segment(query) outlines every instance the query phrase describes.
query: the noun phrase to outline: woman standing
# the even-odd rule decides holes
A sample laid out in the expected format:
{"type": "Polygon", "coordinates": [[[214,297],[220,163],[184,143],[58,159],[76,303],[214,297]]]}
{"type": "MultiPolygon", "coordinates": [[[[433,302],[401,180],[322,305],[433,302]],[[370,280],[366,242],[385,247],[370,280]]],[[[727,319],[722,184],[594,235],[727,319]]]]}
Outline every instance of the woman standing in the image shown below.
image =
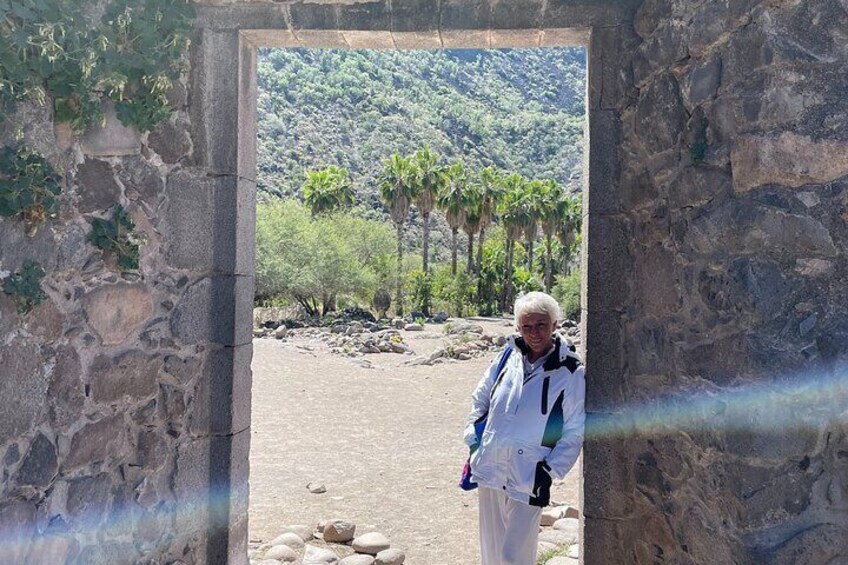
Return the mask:
{"type": "Polygon", "coordinates": [[[518,298],[514,306],[515,323],[518,336],[511,337],[505,350],[489,367],[472,395],[472,407],[463,438],[472,451],[470,462],[473,479],[479,486],[479,512],[481,557],[482,565],[533,565],[536,561],[538,531],[542,509],[550,502],[550,487],[554,478],[562,479],[576,462],[582,446],[585,419],[584,402],[585,390],[584,369],[575,351],[554,332],[561,317],[560,306],[551,296],[540,292],[531,292],[518,298]],[[478,435],[479,422],[486,421],[482,436],[478,435]]]}

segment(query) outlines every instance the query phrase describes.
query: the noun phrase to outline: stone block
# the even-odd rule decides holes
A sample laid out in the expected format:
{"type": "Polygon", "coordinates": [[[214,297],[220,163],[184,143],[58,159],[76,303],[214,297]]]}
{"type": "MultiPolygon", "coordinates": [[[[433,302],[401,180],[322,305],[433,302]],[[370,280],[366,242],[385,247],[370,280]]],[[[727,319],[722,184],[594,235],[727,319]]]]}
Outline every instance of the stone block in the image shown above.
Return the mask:
{"type": "Polygon", "coordinates": [[[71,524],[89,527],[97,527],[101,524],[109,510],[111,482],[109,474],[104,472],[93,476],[88,476],[68,481],[68,485],[66,506],[69,520],[71,524]]]}
{"type": "Polygon", "coordinates": [[[389,31],[372,31],[346,30],[341,32],[349,48],[354,49],[394,49],[395,45],[392,33],[389,31]]]}
{"type": "Polygon", "coordinates": [[[238,145],[239,87],[240,38],[238,31],[220,32],[200,28],[195,34],[190,51],[191,70],[190,81],[189,112],[191,124],[191,139],[194,151],[186,163],[208,168],[215,174],[237,174],[238,145]]]}
{"type": "Polygon", "coordinates": [[[607,28],[600,27],[592,29],[588,47],[587,84],[587,102],[590,114],[597,109],[609,110],[619,107],[624,93],[624,89],[620,75],[622,67],[622,30],[618,27],[607,28]]]}
{"type": "Polygon", "coordinates": [[[658,319],[662,319],[679,311],[683,305],[682,289],[685,283],[682,270],[683,259],[674,251],[663,244],[652,242],[646,245],[636,245],[633,254],[633,268],[634,292],[639,315],[646,316],[652,316],[658,319]]]}
{"type": "Polygon", "coordinates": [[[58,469],[56,448],[50,440],[43,434],[39,433],[32,442],[17,472],[16,483],[20,485],[29,485],[37,487],[45,487],[49,485],[56,475],[58,469]]]}
{"type": "Polygon", "coordinates": [[[618,0],[611,2],[588,0],[547,0],[544,12],[544,26],[554,28],[603,27],[625,25],[632,21],[635,10],[641,4],[640,0],[618,0]]]}
{"type": "Polygon", "coordinates": [[[494,30],[521,30],[542,29],[543,6],[548,3],[541,0],[491,0],[492,19],[490,27],[494,30]]]}
{"type": "Polygon", "coordinates": [[[507,29],[495,29],[490,31],[490,44],[492,48],[502,48],[506,49],[519,48],[535,48],[539,47],[541,41],[542,31],[537,29],[521,29],[517,30],[507,29]]]}
{"type": "Polygon", "coordinates": [[[540,45],[542,47],[567,47],[584,46],[588,44],[590,40],[590,32],[588,28],[568,28],[562,29],[557,28],[553,29],[544,29],[540,45]]]}
{"type": "Polygon", "coordinates": [[[491,47],[491,35],[489,30],[443,30],[441,33],[442,46],[446,49],[487,49],[491,47]]]}
{"type": "Polygon", "coordinates": [[[248,428],[250,424],[252,374],[251,369],[252,343],[235,347],[227,347],[211,350],[204,364],[202,372],[196,382],[189,419],[189,429],[191,434],[196,436],[219,435],[236,433],[248,428]]]}
{"type": "Polygon", "coordinates": [[[247,4],[222,6],[208,6],[200,5],[196,7],[195,27],[217,31],[222,31],[264,29],[287,29],[286,14],[286,6],[273,3],[251,3],[247,4]]]}
{"type": "Polygon", "coordinates": [[[77,207],[81,213],[103,212],[119,203],[121,189],[116,180],[114,172],[110,164],[98,159],[87,158],[77,169],[75,179],[79,196],[77,207]]]}
{"type": "Polygon", "coordinates": [[[583,338],[585,352],[586,382],[586,409],[595,411],[602,410],[613,410],[624,404],[624,374],[625,368],[623,352],[624,345],[623,332],[623,316],[615,312],[600,312],[588,311],[584,327],[583,338]]]}
{"type": "Polygon", "coordinates": [[[392,34],[395,44],[398,49],[438,49],[442,48],[442,41],[438,31],[412,32],[401,32],[393,31],[392,34]]]}
{"type": "Polygon", "coordinates": [[[114,403],[125,398],[131,402],[137,402],[152,398],[158,393],[158,376],[163,364],[160,356],[150,356],[139,350],[131,350],[113,358],[103,355],[97,356],[93,361],[89,370],[90,395],[93,400],[99,403],[114,403]]]}
{"type": "Polygon", "coordinates": [[[677,147],[685,128],[687,118],[685,109],[681,99],[679,86],[675,78],[669,73],[663,73],[655,78],[642,92],[637,107],[635,117],[635,125],[637,134],[649,154],[655,154],[677,147]]]}
{"type": "Polygon", "coordinates": [[[687,78],[688,87],[686,90],[686,96],[689,107],[693,107],[703,103],[715,97],[721,84],[722,60],[719,55],[715,55],[703,64],[698,66],[691,71],[687,78]]]}
{"type": "Polygon", "coordinates": [[[765,185],[777,185],[795,188],[810,184],[825,184],[848,175],[848,140],[814,140],[809,137],[787,131],[776,135],[744,135],[737,138],[731,153],[731,162],[733,169],[733,185],[737,192],[744,193],[765,185]]]}
{"type": "Polygon", "coordinates": [[[144,158],[140,156],[131,156],[123,159],[118,169],[118,178],[124,186],[127,198],[131,200],[141,199],[153,210],[158,209],[158,201],[164,189],[164,182],[162,176],[157,168],[144,158]]]}
{"type": "Polygon", "coordinates": [[[583,449],[582,506],[585,524],[590,524],[589,520],[598,519],[616,521],[634,518],[636,489],[633,473],[633,466],[635,457],[630,448],[630,444],[635,432],[621,417],[588,411],[586,423],[586,436],[583,449]]]}
{"type": "Polygon", "coordinates": [[[340,29],[340,14],[339,5],[333,3],[301,2],[289,4],[287,7],[291,23],[291,28],[295,30],[296,35],[300,36],[299,30],[324,30],[335,31],[340,29]]]}
{"type": "Polygon", "coordinates": [[[92,125],[80,138],[80,147],[83,154],[89,156],[112,156],[138,154],[141,149],[141,137],[139,132],[134,128],[124,126],[117,118],[114,104],[110,99],[102,98],[101,103],[105,123],[92,125]]]}
{"type": "Polygon", "coordinates": [[[42,225],[33,236],[28,236],[27,231],[22,221],[3,218],[0,222],[0,242],[2,242],[2,256],[0,256],[0,269],[12,272],[20,268],[25,260],[33,259],[38,261],[46,273],[52,271],[57,264],[60,246],[53,228],[49,223],[42,225]]]}
{"type": "Polygon", "coordinates": [[[153,306],[150,292],[147,287],[142,284],[117,283],[119,284],[102,286],[91,291],[84,295],[81,300],[89,326],[104,345],[115,345],[123,343],[132,335],[140,329],[153,313],[153,306]]]}
{"type": "Polygon", "coordinates": [[[32,541],[26,561],[27,565],[54,565],[58,563],[63,563],[72,562],[79,549],[79,542],[69,535],[63,534],[54,534],[50,533],[37,536],[32,541]]]}
{"type": "Polygon", "coordinates": [[[404,32],[411,32],[415,34],[427,34],[427,32],[438,32],[439,26],[440,2],[436,0],[391,0],[391,29],[393,33],[404,32]]]}
{"type": "Polygon", "coordinates": [[[172,267],[196,271],[228,273],[239,272],[246,274],[252,273],[254,268],[255,192],[255,183],[229,176],[208,176],[198,169],[182,169],[168,176],[167,198],[163,206],[164,224],[162,228],[165,239],[165,258],[172,267]]]}
{"type": "Polygon", "coordinates": [[[447,30],[487,30],[492,27],[491,18],[492,9],[489,0],[441,0],[441,13],[440,28],[443,32],[447,30]]]}
{"type": "Polygon", "coordinates": [[[254,283],[253,277],[233,276],[212,276],[200,279],[186,288],[184,295],[176,306],[170,321],[171,330],[176,339],[186,344],[193,344],[205,342],[231,346],[252,343],[252,314],[254,283]]]}
{"type": "Polygon", "coordinates": [[[257,50],[254,45],[245,42],[241,44],[240,53],[239,70],[240,74],[238,95],[239,99],[237,171],[239,179],[255,181],[257,173],[257,150],[256,146],[258,122],[257,113],[258,90],[257,81],[258,74],[257,59],[257,50]]]}
{"type": "Polygon", "coordinates": [[[73,436],[68,453],[62,465],[63,472],[73,471],[82,467],[111,458],[119,458],[127,453],[127,425],[122,414],[112,415],[88,424],[83,427],[73,436]]]}
{"type": "Polygon", "coordinates": [[[155,128],[148,136],[148,147],[158,154],[164,163],[169,164],[174,164],[178,162],[185,156],[190,153],[192,148],[191,139],[188,131],[189,125],[186,121],[176,118],[164,122],[155,128]]]}
{"type": "Polygon", "coordinates": [[[595,215],[591,213],[584,220],[584,232],[587,236],[584,249],[586,257],[584,261],[586,266],[587,288],[584,307],[591,312],[621,311],[630,299],[628,282],[633,272],[633,259],[629,247],[631,239],[628,225],[623,217],[595,215]]]}
{"type": "Polygon", "coordinates": [[[28,432],[43,421],[47,415],[45,399],[50,381],[45,373],[44,361],[36,344],[31,343],[21,338],[15,338],[0,348],[0,398],[13,399],[15,401],[0,403],[0,446],[12,439],[28,432]]]}
{"type": "Polygon", "coordinates": [[[604,214],[621,212],[623,193],[628,187],[621,186],[620,177],[619,147],[621,143],[621,121],[617,112],[610,110],[589,110],[589,131],[588,148],[589,172],[588,187],[585,196],[588,211],[592,214],[604,214]]]}
{"type": "Polygon", "coordinates": [[[349,47],[342,33],[336,30],[308,30],[304,29],[295,32],[298,42],[298,46],[306,48],[329,49],[345,49],[349,47]]]}
{"type": "Polygon", "coordinates": [[[390,3],[385,0],[365,0],[360,2],[348,3],[339,3],[338,8],[339,19],[338,24],[338,29],[343,30],[376,31],[391,31],[391,10],[390,3]]]}
{"type": "Polygon", "coordinates": [[[177,538],[200,536],[207,541],[205,549],[209,554],[203,562],[214,563],[226,563],[228,553],[239,551],[246,555],[247,530],[246,525],[248,497],[248,454],[250,434],[247,430],[236,435],[187,440],[178,446],[176,468],[173,480],[174,493],[177,500],[176,529],[179,533],[177,538]]]}

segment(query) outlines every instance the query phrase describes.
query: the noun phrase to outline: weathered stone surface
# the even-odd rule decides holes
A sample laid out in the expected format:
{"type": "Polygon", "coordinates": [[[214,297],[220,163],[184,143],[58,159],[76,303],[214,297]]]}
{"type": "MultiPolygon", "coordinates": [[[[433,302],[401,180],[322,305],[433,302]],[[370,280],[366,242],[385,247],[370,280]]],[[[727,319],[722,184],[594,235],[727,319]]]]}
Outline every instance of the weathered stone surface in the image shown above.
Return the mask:
{"type": "Polygon", "coordinates": [[[151,206],[156,206],[159,197],[164,189],[164,181],[158,169],[147,160],[139,156],[130,156],[123,160],[118,171],[118,178],[124,186],[126,195],[131,200],[139,198],[151,206]]]}
{"type": "Polygon", "coordinates": [[[36,503],[19,500],[6,500],[0,506],[0,531],[7,532],[15,532],[17,538],[13,543],[0,543],[0,563],[23,563],[27,554],[30,541],[35,533],[37,514],[36,503]]]}
{"type": "Polygon", "coordinates": [[[141,136],[137,130],[125,126],[118,120],[113,103],[109,100],[104,98],[102,104],[102,108],[104,116],[104,125],[96,124],[84,133],[80,140],[80,148],[85,155],[94,156],[111,156],[135,154],[139,152],[141,147],[141,136]]]}
{"type": "Polygon", "coordinates": [[[775,136],[740,136],[734,145],[731,157],[733,168],[733,187],[739,192],[744,193],[764,185],[778,185],[792,187],[799,187],[810,184],[824,184],[848,175],[848,141],[838,140],[814,140],[808,137],[790,132],[785,132],[775,136]]]}
{"type": "Polygon", "coordinates": [[[96,159],[87,159],[78,168],[76,178],[79,194],[79,210],[84,213],[102,212],[110,208],[118,203],[121,191],[110,164],[104,161],[96,159]]]}
{"type": "Polygon", "coordinates": [[[141,327],[144,322],[152,315],[153,305],[149,290],[143,284],[130,284],[121,283],[113,285],[103,286],[88,293],[81,298],[88,322],[101,341],[105,345],[114,345],[122,343],[141,327]]]}
{"type": "Polygon", "coordinates": [[[187,288],[185,294],[177,305],[170,321],[172,331],[176,338],[187,344],[191,344],[206,340],[223,345],[238,345],[250,343],[252,339],[251,333],[253,278],[233,276],[215,276],[201,279],[187,288]]]}
{"type": "Polygon", "coordinates": [[[59,348],[47,392],[50,419],[54,424],[61,427],[66,425],[77,419],[81,413],[84,402],[84,391],[81,376],[81,363],[77,352],[73,347],[66,346],[59,348]]]}
{"type": "Polygon", "coordinates": [[[677,82],[671,74],[662,74],[655,79],[641,95],[635,116],[635,126],[637,134],[643,141],[648,152],[652,154],[661,152],[675,147],[679,140],[686,122],[686,113],[682,103],[677,82]]]}
{"type": "Polygon", "coordinates": [[[15,401],[0,403],[0,445],[19,435],[27,432],[44,419],[47,411],[44,399],[48,389],[48,379],[43,366],[43,361],[36,345],[21,339],[15,339],[0,348],[0,398],[13,399],[15,401]]]}
{"type": "Polygon", "coordinates": [[[68,454],[63,464],[63,470],[70,471],[89,464],[104,460],[110,457],[120,457],[126,444],[127,427],[122,414],[116,414],[86,425],[73,436],[68,454]]]}
{"type": "Polygon", "coordinates": [[[68,482],[68,492],[66,505],[69,516],[73,521],[79,521],[94,526],[99,525],[108,511],[108,504],[110,497],[110,488],[111,482],[108,473],[101,473],[97,475],[74,479],[68,482]]]}
{"type": "Polygon", "coordinates": [[[136,401],[151,398],[158,392],[158,374],[162,365],[161,358],[157,356],[150,356],[139,350],[131,350],[113,359],[102,355],[95,358],[91,365],[89,379],[92,398],[97,402],[115,402],[123,398],[127,398],[131,401],[136,401]]]}
{"type": "Polygon", "coordinates": [[[191,140],[187,130],[188,124],[179,120],[169,120],[161,124],[152,132],[148,135],[148,143],[151,149],[159,155],[164,163],[173,164],[177,162],[191,151],[191,140]]]}
{"type": "Polygon", "coordinates": [[[17,472],[16,481],[19,484],[41,487],[49,486],[57,472],[57,455],[55,445],[44,435],[39,433],[33,441],[17,472]]]}

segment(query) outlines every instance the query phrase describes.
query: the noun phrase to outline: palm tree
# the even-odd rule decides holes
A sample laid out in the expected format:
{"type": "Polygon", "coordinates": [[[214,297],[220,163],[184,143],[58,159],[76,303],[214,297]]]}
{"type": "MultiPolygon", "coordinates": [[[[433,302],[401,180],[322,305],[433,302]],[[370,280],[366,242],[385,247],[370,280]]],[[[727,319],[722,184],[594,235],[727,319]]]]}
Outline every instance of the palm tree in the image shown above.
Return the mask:
{"type": "Polygon", "coordinates": [[[553,238],[557,236],[564,222],[571,213],[573,199],[566,194],[563,186],[553,180],[545,180],[543,184],[542,206],[540,219],[542,231],[545,237],[545,286],[547,293],[552,290],[554,279],[553,256],[553,238]]]}
{"type": "Polygon", "coordinates": [[[467,265],[467,273],[473,273],[475,264],[474,262],[473,247],[474,237],[480,226],[483,213],[482,205],[483,203],[481,186],[475,183],[466,187],[462,195],[463,213],[463,229],[466,233],[468,238],[467,265]]]}
{"type": "Polygon", "coordinates": [[[445,170],[445,183],[437,198],[437,204],[440,209],[445,212],[447,222],[451,229],[451,274],[455,276],[457,269],[457,232],[464,222],[463,214],[464,210],[463,195],[466,186],[467,176],[462,161],[456,161],[445,170]]]}
{"type": "Polygon", "coordinates": [[[517,173],[513,173],[504,178],[504,192],[499,205],[498,211],[505,230],[506,240],[506,252],[503,287],[500,306],[502,311],[505,311],[512,301],[513,295],[513,269],[514,247],[516,240],[521,236],[525,222],[523,201],[525,196],[527,180],[517,173]]]}
{"type": "Polygon", "coordinates": [[[544,185],[542,181],[534,180],[526,184],[524,195],[522,202],[523,213],[522,218],[522,227],[525,238],[527,253],[527,268],[532,276],[533,271],[534,249],[534,243],[538,236],[539,220],[542,209],[542,202],[544,190],[544,185]]]}
{"type": "Polygon", "coordinates": [[[503,180],[504,176],[501,171],[493,167],[486,167],[480,171],[480,180],[479,184],[481,191],[481,213],[479,234],[478,241],[477,272],[480,272],[482,264],[482,250],[485,240],[485,230],[491,223],[497,205],[503,190],[503,180]]]}
{"type": "Polygon", "coordinates": [[[563,252],[563,258],[562,273],[568,275],[570,268],[569,266],[573,255],[575,244],[579,242],[579,238],[582,227],[582,221],[581,202],[578,197],[568,197],[569,204],[565,213],[557,235],[558,235],[563,252]]]}
{"type": "Polygon", "coordinates": [[[394,154],[384,162],[384,168],[378,179],[381,198],[389,209],[391,218],[397,229],[397,249],[396,312],[399,316],[403,314],[402,278],[403,232],[403,227],[408,215],[414,190],[415,171],[410,159],[394,154]]]}
{"type": "Polygon", "coordinates": [[[439,158],[438,154],[432,152],[426,147],[413,154],[413,161],[416,168],[415,201],[423,220],[423,262],[422,269],[425,275],[429,275],[429,251],[430,215],[435,205],[438,194],[445,181],[444,168],[438,165],[439,158]]]}
{"type": "Polygon", "coordinates": [[[355,201],[355,196],[351,179],[348,170],[331,165],[324,169],[306,172],[306,179],[302,187],[304,201],[310,209],[313,216],[320,214],[334,211],[344,206],[351,206],[355,201]]]}

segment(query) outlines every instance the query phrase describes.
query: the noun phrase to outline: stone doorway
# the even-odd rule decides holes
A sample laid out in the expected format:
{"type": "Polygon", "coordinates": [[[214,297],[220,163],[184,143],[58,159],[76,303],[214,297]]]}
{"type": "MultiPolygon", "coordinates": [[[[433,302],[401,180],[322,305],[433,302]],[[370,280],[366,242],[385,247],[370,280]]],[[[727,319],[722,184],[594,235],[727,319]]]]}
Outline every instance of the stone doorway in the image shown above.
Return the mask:
{"type": "MultiPolygon", "coordinates": [[[[584,143],[583,300],[582,332],[588,372],[592,374],[587,387],[587,412],[600,408],[597,383],[616,371],[617,343],[605,338],[611,330],[609,317],[596,314],[615,311],[616,294],[610,274],[626,250],[624,237],[605,221],[603,213],[617,187],[616,166],[620,132],[619,117],[613,106],[619,95],[613,64],[617,59],[622,40],[619,25],[628,19],[631,8],[598,1],[575,6],[534,4],[519,8],[504,4],[486,8],[463,3],[411,6],[404,3],[326,4],[199,6],[198,29],[192,53],[191,104],[195,158],[216,178],[225,180],[232,190],[221,191],[215,214],[225,221],[213,227],[214,265],[228,275],[220,297],[233,305],[234,316],[218,319],[219,331],[232,338],[235,348],[249,352],[253,286],[256,167],[256,52],[259,47],[361,48],[408,49],[586,46],[588,55],[587,130],[584,143]]],[[[211,458],[209,486],[230,493],[229,502],[215,505],[208,551],[239,563],[246,552],[247,445],[249,440],[250,378],[242,372],[233,372],[229,381],[224,373],[210,397],[230,404],[230,422],[240,422],[240,428],[222,436],[222,449],[211,458]]],[[[580,541],[586,559],[592,556],[594,520],[586,518],[580,541]]],[[[591,444],[584,450],[584,475],[591,475],[595,460],[591,444]]],[[[592,492],[584,492],[581,505],[591,517],[592,492]]]]}

